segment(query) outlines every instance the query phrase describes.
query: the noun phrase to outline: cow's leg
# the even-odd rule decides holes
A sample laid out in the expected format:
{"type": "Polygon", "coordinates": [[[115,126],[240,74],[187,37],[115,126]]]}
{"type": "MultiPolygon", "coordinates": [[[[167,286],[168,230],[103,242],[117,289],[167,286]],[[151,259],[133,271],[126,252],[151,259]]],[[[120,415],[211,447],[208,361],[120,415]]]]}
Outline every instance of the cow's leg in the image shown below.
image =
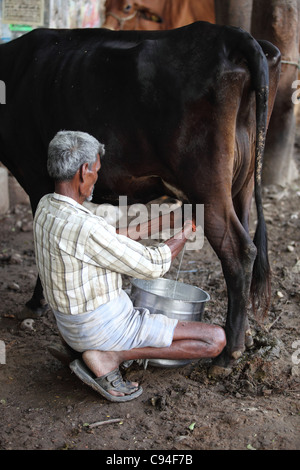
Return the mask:
{"type": "MultiPolygon", "coordinates": [[[[254,182],[252,177],[244,186],[240,192],[235,196],[233,200],[235,211],[238,217],[246,232],[249,234],[249,218],[251,206],[253,191],[254,182]]],[[[254,343],[250,326],[249,321],[248,315],[246,316],[245,333],[245,347],[249,349],[252,347],[254,343]]]]}
{"type": "MultiPolygon", "coordinates": [[[[31,318],[35,319],[40,317],[45,314],[49,307],[48,306],[44,299],[43,290],[41,282],[38,275],[37,279],[33,294],[30,300],[26,302],[24,308],[19,312],[16,315],[18,319],[31,318]]],[[[30,199],[33,216],[34,216],[36,208],[40,199],[44,194],[34,195],[30,195],[30,199]]]]}
{"type": "Polygon", "coordinates": [[[18,319],[31,318],[38,318],[42,316],[48,310],[48,306],[44,299],[43,290],[39,276],[38,276],[32,297],[25,305],[23,309],[19,312],[16,315],[18,319]]]}
{"type": "MultiPolygon", "coordinates": [[[[9,169],[21,186],[29,196],[33,217],[40,198],[45,194],[52,192],[53,188],[50,180],[44,179],[42,177],[44,169],[43,168],[42,161],[39,161],[41,167],[38,169],[35,164],[34,168],[36,171],[30,172],[31,168],[29,164],[26,168],[26,173],[24,165],[24,173],[19,169],[22,169],[22,162],[14,162],[8,159],[2,157],[2,161],[6,164],[9,169]]],[[[38,276],[37,279],[33,294],[31,298],[20,311],[16,313],[16,317],[20,320],[26,318],[38,318],[45,313],[49,306],[44,301],[42,285],[38,276]]],[[[32,154],[41,155],[44,153],[43,149],[35,150],[27,155],[22,155],[24,162],[28,161],[29,163],[32,154]]]]}
{"type": "Polygon", "coordinates": [[[205,205],[205,233],[208,240],[214,249],[221,262],[223,271],[227,286],[228,298],[228,308],[225,328],[227,344],[220,356],[215,359],[211,372],[215,374],[219,372],[225,368],[230,370],[231,364],[242,355],[245,348],[245,335],[247,324],[247,310],[252,274],[252,269],[256,254],[256,248],[237,216],[231,201],[226,202],[223,198],[223,202],[210,203],[205,205]]]}

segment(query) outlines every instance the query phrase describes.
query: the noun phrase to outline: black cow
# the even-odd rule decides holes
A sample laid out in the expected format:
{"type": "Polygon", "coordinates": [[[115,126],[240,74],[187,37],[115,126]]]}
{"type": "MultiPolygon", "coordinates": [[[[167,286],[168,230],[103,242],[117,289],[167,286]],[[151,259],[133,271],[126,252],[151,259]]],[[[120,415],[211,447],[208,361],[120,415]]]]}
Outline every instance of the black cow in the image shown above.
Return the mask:
{"type": "MultiPolygon", "coordinates": [[[[102,29],[62,30],[38,29],[0,47],[0,79],[6,83],[6,104],[0,108],[0,158],[30,196],[33,214],[42,195],[53,191],[53,185],[47,174],[46,165],[48,143],[59,129],[88,131],[106,145],[106,153],[94,195],[94,203],[111,202],[120,195],[127,195],[131,202],[147,202],[170,192],[171,186],[181,192],[190,203],[205,205],[205,235],[220,259],[228,288],[228,311],[226,323],[227,346],[215,363],[215,369],[226,367],[244,351],[247,325],[246,310],[251,289],[253,305],[268,299],[270,279],[266,232],[262,208],[260,175],[266,130],[276,91],[280,62],[280,52],[269,43],[256,41],[247,33],[239,29],[198,22],[185,27],[169,31],[128,31],[114,32],[102,29]],[[258,215],[254,244],[248,235],[248,215],[254,184],[258,215]]],[[[33,297],[27,304],[31,312],[41,308],[42,292],[38,281],[33,297]]]]}

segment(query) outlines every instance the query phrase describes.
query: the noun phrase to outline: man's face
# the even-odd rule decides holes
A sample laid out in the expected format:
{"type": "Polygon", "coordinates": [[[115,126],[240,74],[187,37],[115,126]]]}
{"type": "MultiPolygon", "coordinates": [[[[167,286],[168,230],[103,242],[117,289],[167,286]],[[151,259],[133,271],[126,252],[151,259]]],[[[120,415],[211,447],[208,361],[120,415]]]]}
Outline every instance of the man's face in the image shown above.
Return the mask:
{"type": "Polygon", "coordinates": [[[100,157],[98,153],[96,162],[93,165],[88,175],[88,184],[86,201],[90,202],[92,200],[93,196],[94,187],[96,182],[98,178],[98,173],[101,167],[100,157]]]}

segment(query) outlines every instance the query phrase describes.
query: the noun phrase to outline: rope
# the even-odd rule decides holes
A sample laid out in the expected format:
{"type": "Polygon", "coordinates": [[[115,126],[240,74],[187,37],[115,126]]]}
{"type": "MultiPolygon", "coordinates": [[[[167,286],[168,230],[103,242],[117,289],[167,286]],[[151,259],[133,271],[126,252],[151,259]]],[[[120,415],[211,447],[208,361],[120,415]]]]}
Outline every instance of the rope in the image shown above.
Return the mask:
{"type": "Polygon", "coordinates": [[[286,60],[281,60],[282,65],[283,64],[286,64],[296,66],[300,71],[300,56],[298,62],[294,61],[286,60]]]}
{"type": "Polygon", "coordinates": [[[116,19],[119,23],[120,24],[120,28],[122,31],[125,22],[130,20],[134,18],[138,12],[136,11],[131,15],[127,17],[120,17],[114,13],[109,11],[109,12],[106,13],[106,16],[111,16],[116,19]]]}

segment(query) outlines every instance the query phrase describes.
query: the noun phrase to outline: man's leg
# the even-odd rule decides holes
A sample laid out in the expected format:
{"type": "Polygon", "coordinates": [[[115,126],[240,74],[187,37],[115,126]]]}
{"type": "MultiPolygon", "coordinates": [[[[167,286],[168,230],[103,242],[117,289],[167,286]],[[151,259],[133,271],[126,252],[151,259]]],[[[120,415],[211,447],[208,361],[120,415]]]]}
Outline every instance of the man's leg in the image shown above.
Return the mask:
{"type": "MultiPolygon", "coordinates": [[[[91,350],[84,352],[82,356],[85,363],[92,372],[98,377],[100,377],[119,367],[120,363],[128,360],[141,359],[191,359],[210,358],[219,355],[223,349],[226,343],[225,333],[223,329],[215,325],[197,322],[178,322],[175,329],[172,343],[169,347],[161,348],[151,347],[137,348],[126,351],[103,351],[91,350]]],[[[124,395],[112,390],[109,392],[114,395],[124,395]]],[[[138,383],[131,383],[137,387],[138,383]]]]}

